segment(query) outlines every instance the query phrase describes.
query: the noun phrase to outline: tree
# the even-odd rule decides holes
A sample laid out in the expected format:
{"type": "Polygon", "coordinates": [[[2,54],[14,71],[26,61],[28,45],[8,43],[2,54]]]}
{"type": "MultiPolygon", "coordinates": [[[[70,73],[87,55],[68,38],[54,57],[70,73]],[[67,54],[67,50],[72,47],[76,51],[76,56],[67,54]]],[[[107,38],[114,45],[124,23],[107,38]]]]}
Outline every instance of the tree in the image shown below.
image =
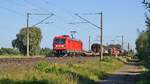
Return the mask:
{"type": "Polygon", "coordinates": [[[140,59],[143,59],[148,56],[148,51],[149,53],[148,48],[149,45],[148,40],[148,36],[147,32],[141,32],[137,40],[136,41],[136,48],[138,56],[140,59]]]}
{"type": "Polygon", "coordinates": [[[150,1],[148,0],[143,0],[143,4],[145,5],[146,9],[148,9],[149,11],[150,7],[150,1]]]}
{"type": "Polygon", "coordinates": [[[149,15],[150,11],[150,1],[146,0],[143,0],[143,4],[145,5],[146,9],[147,10],[148,10],[146,13],[146,21],[145,21],[147,29],[145,30],[147,31],[140,32],[139,36],[136,41],[136,48],[138,57],[142,60],[145,60],[146,62],[150,62],[149,60],[150,58],[150,50],[149,52],[150,48],[150,19],[149,15]]]}
{"type": "MultiPolygon", "coordinates": [[[[42,34],[40,28],[36,27],[29,27],[29,43],[30,43],[29,46],[29,50],[30,52],[29,53],[31,56],[39,54],[40,50],[40,43],[42,38],[42,34]]],[[[22,28],[18,34],[16,36],[17,38],[12,41],[12,46],[18,48],[21,53],[25,55],[26,55],[27,49],[27,30],[28,30],[25,26],[25,28],[22,28]]]]}

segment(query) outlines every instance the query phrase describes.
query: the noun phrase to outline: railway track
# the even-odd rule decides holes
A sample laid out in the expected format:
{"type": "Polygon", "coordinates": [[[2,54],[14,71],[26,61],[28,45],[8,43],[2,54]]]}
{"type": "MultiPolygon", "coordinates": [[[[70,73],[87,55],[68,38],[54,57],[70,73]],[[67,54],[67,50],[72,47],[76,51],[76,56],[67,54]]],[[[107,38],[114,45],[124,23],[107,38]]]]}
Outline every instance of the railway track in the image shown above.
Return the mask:
{"type": "Polygon", "coordinates": [[[74,62],[81,63],[79,62],[89,61],[96,60],[100,57],[85,57],[81,56],[83,57],[80,56],[78,57],[41,57],[27,58],[0,58],[0,64],[9,64],[13,63],[18,64],[33,64],[39,61],[45,61],[57,63],[63,63],[70,62],[74,62]]]}
{"type": "Polygon", "coordinates": [[[0,64],[7,63],[25,63],[26,61],[26,63],[40,61],[41,60],[45,60],[45,58],[0,58],[0,64]]]}

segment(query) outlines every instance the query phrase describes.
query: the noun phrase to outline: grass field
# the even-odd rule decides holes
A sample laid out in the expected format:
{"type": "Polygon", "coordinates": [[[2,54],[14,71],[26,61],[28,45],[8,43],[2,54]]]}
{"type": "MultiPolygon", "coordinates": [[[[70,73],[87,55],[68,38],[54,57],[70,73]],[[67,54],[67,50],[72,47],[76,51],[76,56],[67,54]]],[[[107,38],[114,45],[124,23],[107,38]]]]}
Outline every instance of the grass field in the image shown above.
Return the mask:
{"type": "Polygon", "coordinates": [[[102,61],[96,61],[98,60],[92,61],[87,61],[83,63],[74,63],[70,62],[66,63],[50,63],[43,61],[36,63],[34,67],[29,67],[19,66],[21,67],[14,66],[1,69],[0,70],[0,84],[95,84],[106,75],[107,75],[108,72],[111,72],[121,67],[123,64],[122,62],[115,58],[109,58],[106,58],[102,61]]]}

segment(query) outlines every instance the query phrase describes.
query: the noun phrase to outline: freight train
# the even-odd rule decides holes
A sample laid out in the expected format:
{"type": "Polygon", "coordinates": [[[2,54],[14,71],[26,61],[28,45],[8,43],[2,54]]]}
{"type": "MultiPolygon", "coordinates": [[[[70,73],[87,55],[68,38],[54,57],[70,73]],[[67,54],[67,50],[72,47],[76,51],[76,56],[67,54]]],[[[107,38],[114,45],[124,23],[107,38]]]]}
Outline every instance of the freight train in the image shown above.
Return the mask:
{"type": "MultiPolygon", "coordinates": [[[[81,40],[73,39],[68,36],[70,35],[61,35],[59,36],[55,36],[53,40],[53,51],[55,56],[82,56],[80,55],[89,56],[96,56],[100,54],[100,44],[95,43],[91,45],[91,51],[84,51],[83,48],[83,44],[81,40]]],[[[109,56],[107,55],[119,56],[117,55],[122,55],[125,54],[121,51],[123,50],[117,49],[119,48],[104,46],[103,44],[103,54],[109,56]]]]}

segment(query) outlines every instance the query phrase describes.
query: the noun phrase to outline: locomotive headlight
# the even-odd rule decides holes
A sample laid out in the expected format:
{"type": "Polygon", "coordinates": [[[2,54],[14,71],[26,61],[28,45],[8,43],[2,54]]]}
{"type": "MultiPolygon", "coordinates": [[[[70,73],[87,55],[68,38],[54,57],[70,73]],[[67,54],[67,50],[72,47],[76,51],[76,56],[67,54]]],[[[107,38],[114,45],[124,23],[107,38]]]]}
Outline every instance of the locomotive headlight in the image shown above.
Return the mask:
{"type": "Polygon", "coordinates": [[[58,47],[58,45],[55,45],[55,47],[58,47]]]}
{"type": "Polygon", "coordinates": [[[65,45],[55,45],[56,48],[60,48],[65,47],[65,45]]]}
{"type": "Polygon", "coordinates": [[[61,45],[61,47],[64,47],[64,45],[61,45]]]}

